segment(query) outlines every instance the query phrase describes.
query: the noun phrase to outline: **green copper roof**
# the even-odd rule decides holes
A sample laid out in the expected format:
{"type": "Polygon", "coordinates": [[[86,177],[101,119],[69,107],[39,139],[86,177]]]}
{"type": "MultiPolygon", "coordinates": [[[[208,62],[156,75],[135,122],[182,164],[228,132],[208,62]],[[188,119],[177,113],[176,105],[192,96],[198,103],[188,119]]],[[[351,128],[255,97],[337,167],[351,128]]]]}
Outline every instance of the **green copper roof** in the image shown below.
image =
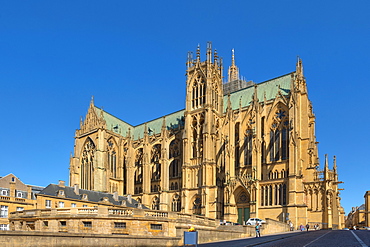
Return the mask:
{"type": "Polygon", "coordinates": [[[133,132],[134,137],[134,141],[138,139],[143,138],[144,134],[144,131],[149,131],[148,132],[148,134],[151,135],[160,133],[162,128],[163,122],[165,119],[165,124],[167,129],[174,129],[180,127],[178,126],[183,126],[184,122],[184,111],[186,110],[181,110],[174,113],[165,116],[160,118],[155,119],[146,123],[135,126],[135,128],[133,132]],[[145,124],[147,129],[145,130],[145,124]]]}
{"type": "Polygon", "coordinates": [[[102,112],[103,116],[103,117],[106,122],[107,129],[117,133],[123,136],[126,136],[129,129],[131,129],[131,132],[134,128],[135,127],[131,125],[106,112],[95,106],[95,111],[99,117],[100,116],[102,112]]]}
{"type": "MultiPolygon", "coordinates": [[[[107,129],[126,137],[129,130],[134,140],[137,140],[143,138],[145,130],[149,135],[158,134],[161,132],[164,119],[165,121],[165,125],[168,130],[184,126],[184,114],[185,110],[181,110],[173,113],[147,122],[136,126],[133,126],[125,122],[97,107],[95,107],[97,115],[102,115],[106,122],[107,129]]],[[[263,102],[265,97],[267,101],[275,98],[278,92],[285,96],[289,94],[290,90],[291,80],[292,73],[257,84],[257,95],[259,102],[263,102]]],[[[234,110],[239,108],[239,104],[241,103],[241,107],[246,107],[251,103],[254,92],[254,86],[251,86],[232,93],[230,95],[231,108],[234,110]]],[[[228,98],[228,95],[224,95],[224,111],[226,111],[228,98]]]]}
{"type": "MultiPolygon", "coordinates": [[[[257,85],[257,95],[259,102],[263,102],[265,96],[267,101],[274,99],[279,91],[283,95],[287,95],[290,91],[291,77],[292,73],[286,75],[263,82],[257,85]]],[[[254,90],[254,86],[251,86],[232,93],[230,95],[231,108],[234,110],[239,108],[240,102],[242,108],[248,106],[251,102],[253,98],[254,90]]],[[[224,111],[226,111],[228,100],[228,95],[224,95],[224,111]]]]}

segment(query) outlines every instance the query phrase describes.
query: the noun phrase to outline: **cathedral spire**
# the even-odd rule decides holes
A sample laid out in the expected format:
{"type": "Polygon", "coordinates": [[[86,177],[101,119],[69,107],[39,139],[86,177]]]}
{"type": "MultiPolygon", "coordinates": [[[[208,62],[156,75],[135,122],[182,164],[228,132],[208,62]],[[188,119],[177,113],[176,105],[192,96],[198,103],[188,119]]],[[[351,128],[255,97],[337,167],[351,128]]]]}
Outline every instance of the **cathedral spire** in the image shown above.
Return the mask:
{"type": "Polygon", "coordinates": [[[235,64],[235,58],[234,49],[232,49],[232,63],[230,67],[229,66],[228,75],[228,79],[229,83],[231,81],[239,80],[239,70],[237,66],[235,64]]]}

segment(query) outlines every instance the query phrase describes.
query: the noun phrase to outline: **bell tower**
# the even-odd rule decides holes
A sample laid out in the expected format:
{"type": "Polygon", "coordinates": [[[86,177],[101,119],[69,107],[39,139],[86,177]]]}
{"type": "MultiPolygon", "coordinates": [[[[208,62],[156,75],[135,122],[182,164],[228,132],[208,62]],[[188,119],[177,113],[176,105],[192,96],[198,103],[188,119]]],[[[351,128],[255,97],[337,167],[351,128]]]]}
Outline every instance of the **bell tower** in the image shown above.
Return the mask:
{"type": "Polygon", "coordinates": [[[193,59],[192,53],[188,53],[186,77],[186,99],[185,122],[185,128],[183,136],[184,148],[183,185],[185,196],[185,212],[199,214],[209,217],[217,218],[219,210],[217,200],[216,169],[216,150],[220,148],[219,127],[223,112],[222,62],[218,57],[217,52],[212,50],[211,42],[207,43],[206,60],[201,62],[199,44],[198,46],[195,59],[193,59]]]}

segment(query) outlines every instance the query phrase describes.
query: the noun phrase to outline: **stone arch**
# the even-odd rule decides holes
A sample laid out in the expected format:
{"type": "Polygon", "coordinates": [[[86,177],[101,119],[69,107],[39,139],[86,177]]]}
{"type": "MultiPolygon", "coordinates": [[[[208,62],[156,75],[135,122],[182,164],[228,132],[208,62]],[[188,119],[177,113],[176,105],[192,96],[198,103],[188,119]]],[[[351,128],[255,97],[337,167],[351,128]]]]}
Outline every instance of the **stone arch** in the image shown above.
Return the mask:
{"type": "Polygon", "coordinates": [[[175,212],[180,212],[181,210],[181,196],[176,193],[172,198],[171,206],[171,210],[175,212]]]}
{"type": "Polygon", "coordinates": [[[190,201],[190,209],[191,209],[193,214],[199,215],[201,214],[202,204],[201,196],[199,194],[195,194],[197,195],[194,195],[192,199],[190,201]]]}
{"type": "Polygon", "coordinates": [[[238,222],[239,224],[243,224],[249,219],[250,215],[250,195],[246,189],[241,186],[238,186],[234,191],[233,196],[234,194],[235,205],[237,209],[238,218],[238,222]]]}

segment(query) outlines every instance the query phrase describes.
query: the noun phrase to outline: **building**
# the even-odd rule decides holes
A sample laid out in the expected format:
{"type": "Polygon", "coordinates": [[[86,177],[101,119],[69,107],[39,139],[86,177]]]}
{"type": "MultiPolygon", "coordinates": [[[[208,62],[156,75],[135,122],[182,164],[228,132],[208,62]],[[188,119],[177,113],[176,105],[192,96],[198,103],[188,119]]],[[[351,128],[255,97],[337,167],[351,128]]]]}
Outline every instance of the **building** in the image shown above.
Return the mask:
{"type": "Polygon", "coordinates": [[[17,211],[21,211],[29,209],[34,209],[36,204],[36,199],[35,195],[43,188],[38,186],[26,185],[13,174],[9,174],[4,177],[0,177],[0,209],[1,207],[0,216],[0,230],[9,230],[9,221],[8,217],[10,212],[17,211]]]}
{"type": "Polygon", "coordinates": [[[367,226],[366,223],[365,219],[366,217],[365,208],[365,204],[360,205],[362,206],[356,207],[352,207],[352,209],[350,213],[348,215],[346,219],[345,224],[346,227],[352,229],[355,225],[358,229],[360,227],[367,226]]]}
{"type": "Polygon", "coordinates": [[[217,54],[208,42],[205,61],[201,61],[199,46],[195,58],[189,52],[186,73],[186,94],[185,109],[158,118],[139,125],[133,126],[95,106],[92,99],[86,116],[75,134],[74,153],[70,160],[70,186],[77,184],[83,189],[113,193],[133,195],[136,200],[152,209],[188,213],[242,223],[250,217],[269,218],[283,222],[292,221],[296,226],[300,224],[322,224],[322,228],[336,228],[344,226],[344,211],[340,204],[339,183],[335,158],[332,170],[326,156],[323,170],[319,170],[318,150],[315,132],[315,117],[309,97],[301,59],[297,60],[296,71],[261,83],[239,83],[240,77],[234,54],[228,72],[228,81],[223,83],[223,65],[217,54]],[[227,95],[223,92],[225,86],[229,91],[227,95]],[[235,86],[238,91],[231,91],[235,86]]]}
{"type": "Polygon", "coordinates": [[[365,226],[370,226],[370,191],[366,191],[365,196],[364,194],[365,202],[365,226]]]}
{"type": "Polygon", "coordinates": [[[111,194],[102,192],[87,190],[80,189],[77,184],[73,187],[65,186],[65,181],[59,181],[59,184],[50,184],[46,187],[41,192],[37,194],[37,204],[36,209],[44,209],[67,208],[86,208],[91,207],[96,208],[100,206],[120,207],[139,208],[147,209],[147,208],[132,198],[131,195],[125,197],[123,196],[118,196],[118,193],[111,194]]]}

